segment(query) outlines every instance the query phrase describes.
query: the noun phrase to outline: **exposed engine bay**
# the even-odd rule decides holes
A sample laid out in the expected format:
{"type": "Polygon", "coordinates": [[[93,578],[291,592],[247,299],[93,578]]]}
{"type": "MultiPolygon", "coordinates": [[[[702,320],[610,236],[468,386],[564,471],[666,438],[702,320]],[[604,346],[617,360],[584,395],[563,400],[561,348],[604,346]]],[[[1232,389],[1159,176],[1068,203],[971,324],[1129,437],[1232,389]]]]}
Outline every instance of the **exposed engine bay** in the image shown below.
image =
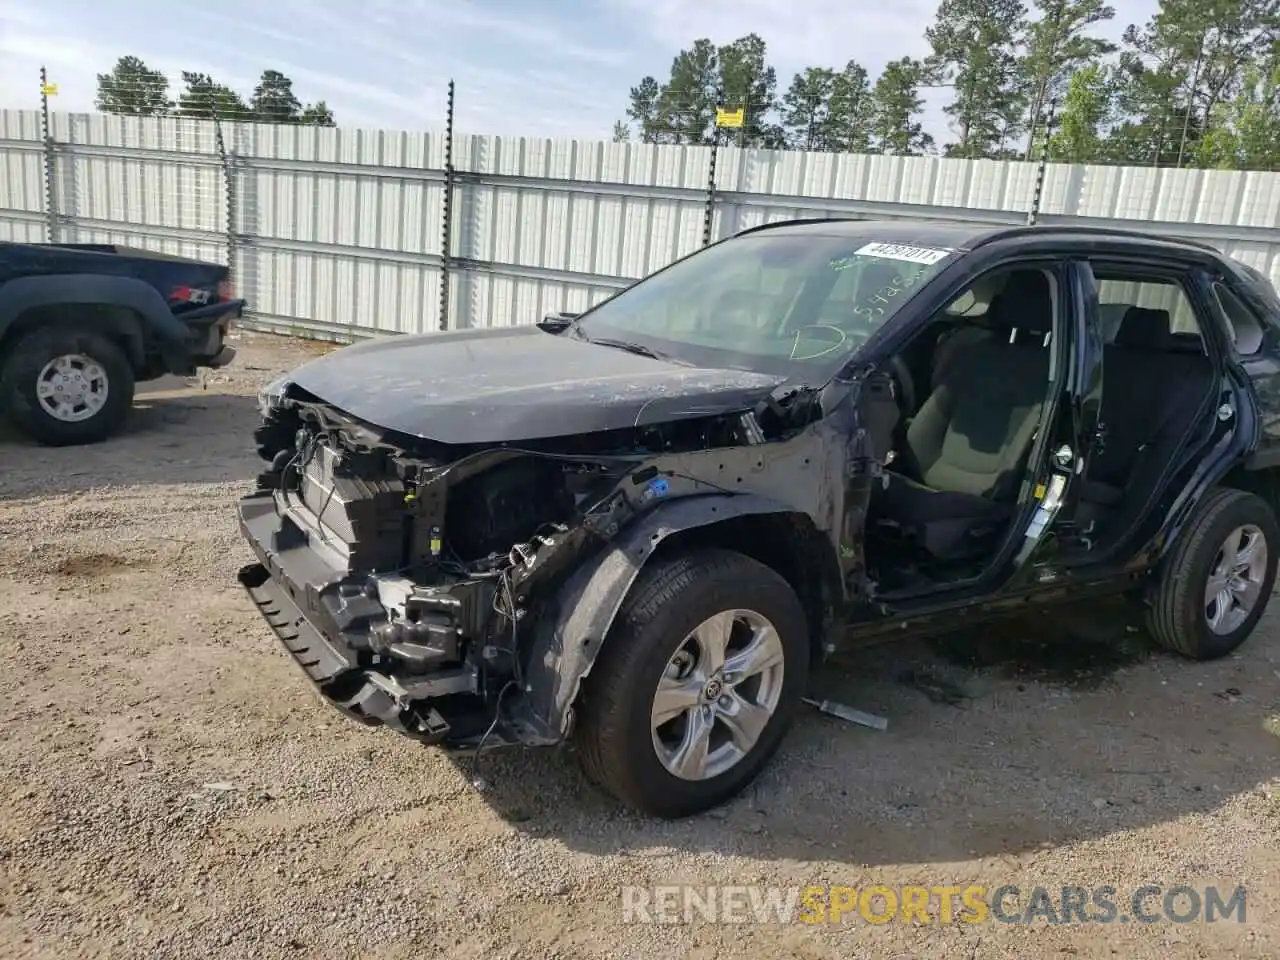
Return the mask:
{"type": "Polygon", "coordinates": [[[823,390],[794,389],[741,413],[509,445],[462,448],[371,427],[300,391],[270,411],[255,436],[268,469],[259,476],[258,491],[241,502],[241,526],[261,561],[241,571],[242,581],[280,637],[330,702],[356,719],[461,751],[511,743],[541,744],[561,741],[571,721],[573,696],[633,575],[648,554],[672,533],[746,513],[795,518],[795,534],[826,540],[825,556],[840,559],[840,571],[813,571],[814,592],[829,606],[843,581],[862,576],[859,538],[847,525],[860,523],[873,471],[850,470],[852,462],[876,463],[865,431],[848,430],[858,383],[836,383],[823,390]],[[637,523],[652,507],[681,502],[691,520],[637,523]]]}

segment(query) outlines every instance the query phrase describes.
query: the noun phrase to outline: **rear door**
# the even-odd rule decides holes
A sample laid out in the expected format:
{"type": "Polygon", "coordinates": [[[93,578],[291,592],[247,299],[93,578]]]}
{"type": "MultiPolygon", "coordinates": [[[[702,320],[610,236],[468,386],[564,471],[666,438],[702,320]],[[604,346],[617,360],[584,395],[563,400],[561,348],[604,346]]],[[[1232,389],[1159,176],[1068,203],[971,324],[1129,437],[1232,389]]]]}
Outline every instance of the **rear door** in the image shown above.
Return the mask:
{"type": "Polygon", "coordinates": [[[1249,275],[1246,283],[1231,283],[1225,276],[1211,279],[1212,300],[1225,334],[1229,361],[1233,361],[1243,370],[1251,387],[1257,409],[1258,430],[1250,465],[1256,469],[1280,466],[1280,298],[1264,276],[1249,275]]]}

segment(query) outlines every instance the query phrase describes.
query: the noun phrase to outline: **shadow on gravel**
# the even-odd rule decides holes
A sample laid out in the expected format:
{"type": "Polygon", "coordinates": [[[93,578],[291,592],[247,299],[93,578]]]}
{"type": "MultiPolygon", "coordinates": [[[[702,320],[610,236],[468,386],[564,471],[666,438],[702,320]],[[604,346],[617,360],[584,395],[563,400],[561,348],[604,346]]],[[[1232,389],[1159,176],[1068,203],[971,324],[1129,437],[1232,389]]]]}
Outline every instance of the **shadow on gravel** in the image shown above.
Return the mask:
{"type": "Polygon", "coordinates": [[[139,393],[129,418],[119,433],[100,443],[74,447],[53,448],[40,445],[20,434],[0,416],[0,499],[69,492],[108,485],[243,482],[251,481],[261,467],[254,450],[252,434],[259,417],[255,398],[188,388],[179,383],[179,388],[139,393]]]}
{"type": "MultiPolygon", "coordinates": [[[[928,641],[909,641],[864,652],[814,678],[813,693],[887,716],[890,728],[881,734],[804,709],[779,753],[756,784],[721,810],[669,824],[631,814],[579,775],[569,751],[497,753],[480,758],[483,795],[498,814],[532,835],[556,838],[577,850],[642,857],[652,847],[869,866],[963,861],[1083,841],[1207,812],[1280,776],[1280,741],[1263,726],[1280,707],[1280,653],[1273,639],[1277,618],[1266,618],[1238,657],[1202,665],[1160,653],[1140,629],[1140,610],[1120,603],[1023,619],[928,641]]],[[[476,772],[471,760],[457,760],[469,779],[476,772]]]]}

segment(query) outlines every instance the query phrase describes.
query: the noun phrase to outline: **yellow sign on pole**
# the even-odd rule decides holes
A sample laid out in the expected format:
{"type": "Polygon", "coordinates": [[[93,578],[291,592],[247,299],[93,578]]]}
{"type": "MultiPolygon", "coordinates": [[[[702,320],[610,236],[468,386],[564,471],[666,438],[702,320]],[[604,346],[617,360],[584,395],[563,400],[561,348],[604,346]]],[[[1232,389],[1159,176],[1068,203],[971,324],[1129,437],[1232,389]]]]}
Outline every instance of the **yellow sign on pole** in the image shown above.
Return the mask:
{"type": "Polygon", "coordinates": [[[58,85],[55,83],[44,83],[41,88],[41,93],[45,96],[54,96],[58,94],[58,85]]]}
{"type": "Polygon", "coordinates": [[[743,127],[745,120],[745,108],[741,107],[734,110],[730,110],[718,107],[716,113],[716,127],[738,128],[743,127]]]}

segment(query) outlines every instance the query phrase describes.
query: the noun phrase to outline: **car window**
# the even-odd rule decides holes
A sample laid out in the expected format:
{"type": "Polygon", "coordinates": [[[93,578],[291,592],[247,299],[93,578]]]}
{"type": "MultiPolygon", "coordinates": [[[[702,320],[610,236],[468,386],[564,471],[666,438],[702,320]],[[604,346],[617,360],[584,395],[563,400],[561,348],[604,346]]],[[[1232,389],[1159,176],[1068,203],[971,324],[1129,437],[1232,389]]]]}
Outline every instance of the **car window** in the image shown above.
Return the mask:
{"type": "Polygon", "coordinates": [[[1126,316],[1132,308],[1157,311],[1167,314],[1174,341],[1180,347],[1204,350],[1203,336],[1195,308],[1181,283],[1165,278],[1146,277],[1109,268],[1095,268],[1098,290],[1100,319],[1105,344],[1114,343],[1126,316]]]}
{"type": "Polygon", "coordinates": [[[1242,286],[1256,306],[1260,309],[1263,321],[1274,330],[1280,330],[1280,293],[1273,282],[1258,269],[1237,261],[1242,273],[1242,286]]]}
{"type": "Polygon", "coordinates": [[[1262,322],[1247,305],[1223,283],[1217,282],[1213,286],[1215,296],[1221,308],[1228,327],[1228,335],[1239,356],[1252,356],[1262,348],[1264,339],[1262,322]]]}
{"type": "Polygon", "coordinates": [[[898,311],[916,289],[940,267],[950,250],[879,243],[869,236],[766,234],[739,237],[699,252],[634,285],[584,315],[578,328],[587,338],[632,340],[695,364],[759,368],[821,360],[824,364],[847,356],[898,311]]]}

